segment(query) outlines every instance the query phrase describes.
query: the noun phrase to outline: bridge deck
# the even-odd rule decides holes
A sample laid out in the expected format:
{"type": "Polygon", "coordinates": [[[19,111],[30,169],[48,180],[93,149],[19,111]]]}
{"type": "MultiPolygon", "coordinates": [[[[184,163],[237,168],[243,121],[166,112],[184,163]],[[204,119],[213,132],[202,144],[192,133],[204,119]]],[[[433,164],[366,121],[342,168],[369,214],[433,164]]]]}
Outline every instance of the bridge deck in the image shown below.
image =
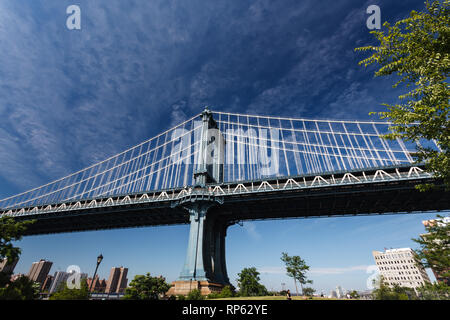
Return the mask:
{"type": "Polygon", "coordinates": [[[35,223],[28,229],[27,234],[40,234],[161,225],[181,224],[189,223],[189,215],[177,203],[184,201],[204,199],[219,199],[223,204],[215,207],[207,214],[216,214],[229,221],[288,218],[299,218],[410,212],[438,211],[450,209],[450,193],[438,189],[427,192],[420,192],[415,189],[415,185],[428,182],[436,183],[435,179],[419,167],[388,167],[375,170],[343,172],[255,181],[250,181],[221,184],[211,184],[204,188],[189,188],[162,190],[158,192],[123,195],[112,198],[101,198],[55,204],[48,204],[36,207],[10,209],[2,211],[1,215],[12,216],[19,220],[36,219],[35,223]]]}

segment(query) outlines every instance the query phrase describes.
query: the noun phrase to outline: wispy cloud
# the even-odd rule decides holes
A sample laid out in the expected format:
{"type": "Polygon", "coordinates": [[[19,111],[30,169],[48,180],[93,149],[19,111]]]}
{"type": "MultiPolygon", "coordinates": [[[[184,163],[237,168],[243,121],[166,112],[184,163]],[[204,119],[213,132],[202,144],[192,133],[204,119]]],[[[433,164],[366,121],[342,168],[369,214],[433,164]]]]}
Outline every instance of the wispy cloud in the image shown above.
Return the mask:
{"type": "Polygon", "coordinates": [[[3,49],[0,56],[0,128],[8,133],[8,141],[0,138],[0,176],[16,183],[22,190],[75,171],[134,145],[201,111],[205,104],[217,109],[255,114],[324,117],[364,116],[378,100],[383,90],[370,81],[372,77],[357,66],[353,48],[370,38],[365,25],[365,4],[356,5],[352,2],[326,3],[312,0],[284,3],[265,0],[212,2],[200,0],[168,2],[164,0],[146,1],[130,0],[125,4],[122,0],[99,1],[79,0],[82,11],[82,30],[70,31],[65,28],[65,10],[71,1],[23,1],[5,0],[0,2],[0,42],[3,49]]]}
{"type": "MultiPolygon", "coordinates": [[[[318,275],[342,274],[347,273],[366,271],[369,266],[367,265],[356,265],[358,266],[338,267],[328,267],[324,268],[318,267],[311,267],[308,273],[318,275]]],[[[285,274],[286,272],[285,267],[273,267],[267,266],[258,268],[258,271],[262,274],[285,274]]]]}
{"type": "Polygon", "coordinates": [[[333,268],[312,268],[308,271],[312,274],[324,275],[329,274],[341,274],[346,273],[357,272],[366,271],[369,266],[367,265],[360,265],[356,266],[343,267],[333,268]]]}
{"type": "Polygon", "coordinates": [[[276,267],[264,266],[266,267],[261,267],[256,269],[262,274],[284,274],[286,273],[286,269],[283,267],[276,267]]]}
{"type": "Polygon", "coordinates": [[[248,235],[254,240],[261,240],[262,236],[261,235],[256,229],[256,225],[252,222],[244,222],[244,224],[243,226],[248,235]]]}

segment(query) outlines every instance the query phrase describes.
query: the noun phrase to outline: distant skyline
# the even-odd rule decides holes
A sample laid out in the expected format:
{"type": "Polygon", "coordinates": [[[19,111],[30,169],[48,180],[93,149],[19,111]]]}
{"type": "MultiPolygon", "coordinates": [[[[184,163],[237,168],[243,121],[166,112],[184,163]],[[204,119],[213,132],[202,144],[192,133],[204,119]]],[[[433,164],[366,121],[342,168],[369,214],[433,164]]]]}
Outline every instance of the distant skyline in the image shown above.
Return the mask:
{"type": "MultiPolygon", "coordinates": [[[[228,1],[178,0],[123,1],[119,0],[77,1],[82,15],[81,30],[67,30],[66,25],[66,8],[74,2],[70,0],[2,0],[0,4],[0,41],[4,49],[0,54],[0,199],[31,189],[86,167],[148,139],[198,113],[207,105],[213,110],[239,113],[319,119],[378,119],[368,112],[384,110],[380,103],[393,103],[404,90],[391,88],[396,78],[373,78],[374,67],[366,68],[357,65],[366,55],[354,52],[354,48],[375,42],[366,25],[366,8],[373,4],[380,6],[382,21],[393,22],[408,15],[410,11],[424,9],[424,0],[396,1],[379,0],[373,1],[306,1],[232,0],[228,1]]],[[[255,266],[260,270],[262,282],[269,289],[281,290],[281,282],[294,293],[294,282],[285,275],[280,257],[282,252],[301,256],[311,268],[308,277],[314,281],[312,287],[327,294],[339,285],[346,289],[366,290],[367,266],[374,265],[372,250],[418,246],[410,240],[425,231],[421,221],[437,217],[435,213],[391,215],[246,222],[229,227],[226,246],[228,275],[233,284],[242,268],[255,266]]],[[[104,259],[98,271],[100,278],[107,278],[111,267],[127,266],[129,282],[137,274],[164,275],[168,281],[176,280],[184,263],[189,229],[187,225],[179,225],[24,237],[18,244],[23,251],[15,271],[27,274],[33,261],[44,259],[54,262],[51,272],[64,271],[70,265],[79,265],[82,271],[93,275],[97,255],[103,253],[104,259]]]]}

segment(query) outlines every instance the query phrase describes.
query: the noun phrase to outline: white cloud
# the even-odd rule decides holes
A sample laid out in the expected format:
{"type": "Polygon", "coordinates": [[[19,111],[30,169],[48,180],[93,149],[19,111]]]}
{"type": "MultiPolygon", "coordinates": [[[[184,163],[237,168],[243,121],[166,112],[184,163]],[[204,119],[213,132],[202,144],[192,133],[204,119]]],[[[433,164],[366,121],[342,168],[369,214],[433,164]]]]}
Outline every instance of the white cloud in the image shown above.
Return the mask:
{"type": "Polygon", "coordinates": [[[262,237],[260,233],[256,230],[256,226],[253,222],[249,222],[245,221],[243,226],[248,235],[254,240],[260,240],[262,237]]]}
{"type": "Polygon", "coordinates": [[[329,274],[339,274],[356,272],[363,271],[365,272],[369,266],[367,265],[359,265],[357,266],[342,267],[332,268],[312,268],[308,271],[312,274],[322,274],[320,275],[329,274]]]}
{"type": "Polygon", "coordinates": [[[267,267],[262,267],[256,269],[262,274],[284,274],[286,273],[286,269],[283,267],[275,267],[265,266],[267,267]]]}
{"type": "MultiPolygon", "coordinates": [[[[358,266],[340,267],[333,267],[323,268],[311,267],[308,273],[318,275],[340,274],[364,271],[365,272],[369,266],[367,265],[356,265],[358,266]]],[[[258,268],[258,271],[262,274],[285,274],[286,272],[285,267],[276,267],[266,266],[258,268]]]]}

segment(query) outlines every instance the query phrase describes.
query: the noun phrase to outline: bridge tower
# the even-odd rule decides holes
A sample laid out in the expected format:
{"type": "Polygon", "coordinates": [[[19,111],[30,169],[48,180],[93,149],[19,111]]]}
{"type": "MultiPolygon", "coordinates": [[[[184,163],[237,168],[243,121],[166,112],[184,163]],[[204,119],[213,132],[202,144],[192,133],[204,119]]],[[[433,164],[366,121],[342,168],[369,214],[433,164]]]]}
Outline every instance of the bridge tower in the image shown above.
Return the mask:
{"type": "Polygon", "coordinates": [[[199,152],[196,168],[194,172],[195,185],[193,189],[189,195],[181,199],[172,206],[181,206],[189,213],[190,223],[190,228],[188,244],[185,262],[179,278],[167,294],[184,295],[188,294],[191,290],[199,289],[203,295],[219,291],[226,285],[230,284],[226,269],[225,252],[225,242],[227,227],[233,223],[215,214],[214,208],[223,203],[223,199],[212,194],[207,187],[207,183],[222,183],[224,174],[224,162],[225,140],[207,107],[201,114],[202,124],[199,152]]]}

